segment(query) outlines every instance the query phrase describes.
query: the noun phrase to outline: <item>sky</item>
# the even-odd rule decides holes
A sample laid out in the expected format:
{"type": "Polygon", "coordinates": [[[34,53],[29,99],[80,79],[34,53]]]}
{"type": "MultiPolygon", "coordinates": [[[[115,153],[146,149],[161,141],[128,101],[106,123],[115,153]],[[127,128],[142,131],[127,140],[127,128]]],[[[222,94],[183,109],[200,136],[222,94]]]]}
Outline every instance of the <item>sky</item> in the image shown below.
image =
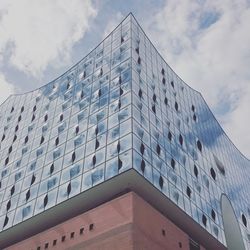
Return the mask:
{"type": "Polygon", "coordinates": [[[128,13],[132,12],[150,39],[167,62],[182,79],[193,88],[200,91],[224,130],[232,141],[246,157],[250,159],[250,135],[249,131],[250,115],[250,0],[125,0],[52,0],[42,0],[38,1],[26,0],[0,0],[0,104],[11,94],[24,93],[39,87],[53,80],[80,60],[104,38],[128,13]]]}

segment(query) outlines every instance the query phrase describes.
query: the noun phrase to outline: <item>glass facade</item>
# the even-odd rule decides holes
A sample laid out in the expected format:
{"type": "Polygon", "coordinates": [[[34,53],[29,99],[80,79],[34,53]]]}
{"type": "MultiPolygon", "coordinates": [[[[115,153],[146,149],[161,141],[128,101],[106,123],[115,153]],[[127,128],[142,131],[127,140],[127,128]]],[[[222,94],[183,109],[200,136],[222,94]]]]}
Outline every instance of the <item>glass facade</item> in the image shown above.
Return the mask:
{"type": "Polygon", "coordinates": [[[250,203],[249,181],[250,175],[250,162],[236,148],[220,127],[201,95],[183,82],[166,63],[157,51],[132,15],[130,13],[110,35],[83,59],[64,74],[55,80],[35,91],[20,95],[10,96],[0,107],[0,232],[9,228],[107,180],[132,168],[136,170],[219,241],[226,246],[220,203],[221,194],[225,193],[232,202],[240,227],[246,248],[250,249],[250,203]]]}

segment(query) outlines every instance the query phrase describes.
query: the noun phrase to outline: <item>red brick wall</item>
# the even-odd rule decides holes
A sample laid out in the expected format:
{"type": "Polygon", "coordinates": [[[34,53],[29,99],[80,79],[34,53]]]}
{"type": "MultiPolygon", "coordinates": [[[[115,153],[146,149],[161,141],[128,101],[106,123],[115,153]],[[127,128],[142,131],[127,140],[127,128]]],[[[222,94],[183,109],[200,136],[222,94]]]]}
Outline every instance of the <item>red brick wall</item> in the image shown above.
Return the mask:
{"type": "Polygon", "coordinates": [[[45,248],[46,243],[48,243],[48,249],[60,249],[77,250],[81,249],[96,250],[174,250],[189,250],[189,237],[181,230],[136,194],[132,192],[130,192],[89,211],[67,221],[8,248],[8,250],[36,250],[39,245],[41,250],[45,248]],[[55,246],[52,245],[54,240],[57,241],[55,246]],[[81,228],[84,228],[83,233],[80,233],[81,228]],[[63,236],[65,236],[64,242],[61,241],[63,236]],[[74,231],[74,237],[70,237],[74,231]],[[93,226],[92,230],[90,227],[91,223],[93,226]]]}

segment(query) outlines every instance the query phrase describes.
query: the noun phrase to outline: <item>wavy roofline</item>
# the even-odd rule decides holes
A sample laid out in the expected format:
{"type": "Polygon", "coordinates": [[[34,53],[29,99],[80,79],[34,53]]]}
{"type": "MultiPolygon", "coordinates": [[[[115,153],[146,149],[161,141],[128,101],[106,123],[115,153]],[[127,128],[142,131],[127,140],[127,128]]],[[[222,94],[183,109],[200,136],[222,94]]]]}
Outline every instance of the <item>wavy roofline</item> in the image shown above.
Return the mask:
{"type": "Polygon", "coordinates": [[[250,164],[250,159],[242,153],[230,138],[225,131],[217,119],[209,106],[206,101],[201,92],[195,89],[184,81],[173,69],[166,61],[158,50],[154,45],[153,43],[139,23],[132,12],[129,12],[120,22],[104,39],[100,42],[86,55],[81,59],[78,61],[66,71],[54,79],[43,85],[33,90],[28,91],[20,94],[12,94],[8,96],[5,100],[5,101],[0,104],[0,107],[12,97],[15,96],[19,96],[34,92],[41,89],[46,86],[57,80],[65,75],[69,72],[80,63],[89,55],[101,44],[105,41],[105,39],[111,35],[121,24],[124,21],[131,15],[136,22],[136,23],[139,27],[145,36],[150,42],[153,47],[164,62],[177,76],[185,85],[201,96],[209,111],[218,125],[222,130],[224,134],[229,141],[245,160],[247,160],[250,164]]]}

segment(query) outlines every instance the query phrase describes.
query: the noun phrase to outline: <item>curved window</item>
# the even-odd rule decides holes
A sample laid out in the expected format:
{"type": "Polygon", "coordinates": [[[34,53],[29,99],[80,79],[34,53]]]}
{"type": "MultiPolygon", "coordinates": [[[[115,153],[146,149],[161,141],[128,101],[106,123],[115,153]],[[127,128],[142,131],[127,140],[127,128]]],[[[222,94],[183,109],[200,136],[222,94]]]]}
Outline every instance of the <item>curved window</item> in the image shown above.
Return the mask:
{"type": "Polygon", "coordinates": [[[222,162],[214,155],[213,155],[217,168],[222,175],[225,175],[225,168],[222,162]]]}
{"type": "Polygon", "coordinates": [[[175,104],[175,108],[177,112],[179,109],[178,103],[176,101],[175,104]]]}
{"type": "Polygon", "coordinates": [[[181,134],[179,136],[179,142],[182,146],[183,144],[183,138],[181,134]]]}
{"type": "Polygon", "coordinates": [[[29,189],[26,193],[26,202],[29,200],[30,196],[30,191],[29,189]]]}
{"type": "Polygon", "coordinates": [[[143,173],[144,173],[145,169],[145,165],[146,165],[144,160],[142,158],[141,165],[142,166],[140,166],[143,173]]]}
{"type": "Polygon", "coordinates": [[[11,205],[11,200],[9,200],[6,206],[6,210],[8,211],[10,209],[11,205]]]}
{"type": "Polygon", "coordinates": [[[212,208],[211,212],[211,216],[214,221],[215,221],[216,217],[216,214],[214,210],[212,208]]]}
{"type": "Polygon", "coordinates": [[[159,185],[162,190],[164,182],[164,181],[161,175],[159,178],[159,185]]]}
{"type": "Polygon", "coordinates": [[[7,215],[6,215],[3,226],[3,229],[8,223],[9,219],[7,215]]]}
{"type": "Polygon", "coordinates": [[[244,214],[242,214],[241,218],[242,216],[242,221],[245,227],[247,227],[247,220],[244,214]]]}
{"type": "Polygon", "coordinates": [[[216,174],[214,169],[212,167],[210,170],[210,173],[213,179],[216,180],[216,174]]]}
{"type": "Polygon", "coordinates": [[[172,157],[171,162],[171,166],[174,170],[175,168],[175,161],[172,157]]]}
{"type": "Polygon", "coordinates": [[[168,138],[171,142],[172,138],[172,135],[170,131],[168,133],[168,138]]]}
{"type": "Polygon", "coordinates": [[[207,218],[203,213],[202,218],[202,222],[205,227],[207,226],[207,218]]]}
{"type": "Polygon", "coordinates": [[[197,140],[197,146],[200,152],[202,152],[202,145],[200,141],[201,140],[197,140]]]}
{"type": "Polygon", "coordinates": [[[191,190],[189,186],[187,186],[186,193],[190,199],[192,191],[191,190]]]}

